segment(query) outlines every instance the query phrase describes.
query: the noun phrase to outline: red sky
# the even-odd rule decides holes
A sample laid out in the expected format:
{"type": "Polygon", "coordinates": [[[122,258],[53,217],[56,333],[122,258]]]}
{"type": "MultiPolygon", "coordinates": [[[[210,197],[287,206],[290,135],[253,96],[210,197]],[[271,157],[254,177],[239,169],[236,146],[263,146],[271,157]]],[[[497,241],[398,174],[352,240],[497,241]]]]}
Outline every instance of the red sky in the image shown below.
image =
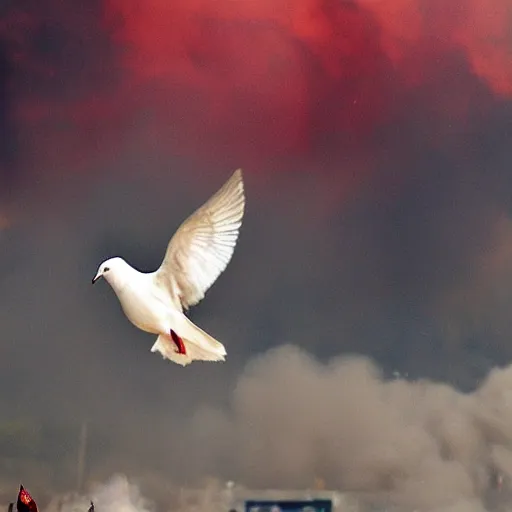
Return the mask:
{"type": "Polygon", "coordinates": [[[437,0],[361,0],[354,2],[331,0],[192,0],[185,2],[162,0],[106,0],[83,6],[49,0],[46,7],[37,2],[7,13],[0,28],[14,72],[10,79],[14,124],[20,140],[22,158],[37,169],[84,168],[90,171],[91,163],[135,143],[160,152],[230,165],[293,168],[295,161],[308,162],[316,169],[337,170],[338,164],[349,153],[372,153],[375,131],[392,126],[397,118],[419,107],[428,108],[435,127],[460,127],[472,110],[483,111],[488,105],[480,90],[497,99],[512,96],[512,38],[507,22],[512,14],[512,5],[509,1],[459,0],[452,2],[437,0]]]}

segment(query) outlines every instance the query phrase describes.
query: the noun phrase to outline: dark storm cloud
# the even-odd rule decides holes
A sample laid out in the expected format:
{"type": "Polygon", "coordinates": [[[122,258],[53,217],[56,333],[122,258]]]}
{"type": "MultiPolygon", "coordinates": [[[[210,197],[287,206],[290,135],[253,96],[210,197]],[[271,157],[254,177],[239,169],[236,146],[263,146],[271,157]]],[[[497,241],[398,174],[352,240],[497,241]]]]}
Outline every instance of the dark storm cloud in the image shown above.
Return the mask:
{"type": "Polygon", "coordinates": [[[77,161],[85,161],[88,152],[106,147],[109,131],[108,101],[103,100],[109,96],[110,87],[118,81],[119,74],[114,62],[114,50],[108,32],[101,27],[103,2],[94,0],[85,4],[78,2],[63,3],[51,0],[41,2],[28,0],[24,2],[4,2],[0,8],[0,125],[2,137],[0,148],[0,159],[3,193],[7,188],[36,182],[49,171],[63,172],[69,155],[73,155],[75,168],[77,161]],[[101,136],[97,135],[99,122],[102,126],[101,136]]]}

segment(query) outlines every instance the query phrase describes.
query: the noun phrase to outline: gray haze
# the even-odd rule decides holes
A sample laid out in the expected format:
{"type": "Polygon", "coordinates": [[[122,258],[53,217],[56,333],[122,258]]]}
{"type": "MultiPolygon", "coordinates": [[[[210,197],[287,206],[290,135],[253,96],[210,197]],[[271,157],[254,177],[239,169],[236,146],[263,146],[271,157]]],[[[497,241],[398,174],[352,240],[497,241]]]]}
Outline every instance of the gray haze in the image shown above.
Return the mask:
{"type": "MultiPolygon", "coordinates": [[[[123,316],[113,292],[103,283],[91,287],[90,280],[101,260],[119,254],[144,271],[158,266],[169,237],[181,221],[224,181],[221,170],[199,183],[183,162],[154,178],[140,177],[133,171],[144,162],[134,159],[118,172],[91,181],[75,178],[64,184],[59,201],[42,207],[39,192],[19,194],[27,208],[2,235],[2,349],[2,403],[6,416],[67,425],[77,430],[81,420],[89,420],[91,436],[88,473],[92,477],[123,469],[134,474],[149,469],[169,475],[172,481],[193,484],[206,475],[237,480],[252,486],[308,487],[315,476],[323,476],[329,487],[390,493],[398,502],[434,509],[461,499],[477,504],[488,485],[489,469],[497,466],[508,472],[511,429],[507,423],[510,370],[495,370],[486,383],[478,384],[493,366],[508,364],[508,352],[512,226],[506,214],[485,197],[483,203],[469,201],[477,192],[458,187],[460,211],[439,201],[447,184],[438,177],[438,187],[426,187],[432,195],[410,205],[405,194],[390,205],[375,191],[366,189],[343,207],[334,210],[325,203],[330,178],[322,178],[312,193],[310,176],[267,178],[264,188],[252,173],[246,172],[248,213],[231,265],[192,314],[192,319],[225,343],[229,354],[225,364],[194,364],[184,370],[148,352],[154,338],[134,329],[123,316]],[[382,367],[389,380],[394,369],[418,377],[439,379],[447,384],[385,380],[373,364],[382,367]],[[377,362],[349,357],[351,353],[365,354],[377,362]],[[459,388],[478,390],[472,395],[462,395],[459,388]],[[458,275],[450,276],[443,264],[452,266],[458,275]],[[418,231],[417,243],[408,237],[418,231]],[[467,218],[475,220],[466,231],[467,218]]],[[[72,440],[63,458],[53,462],[58,472],[73,471],[76,446],[72,440]]]]}

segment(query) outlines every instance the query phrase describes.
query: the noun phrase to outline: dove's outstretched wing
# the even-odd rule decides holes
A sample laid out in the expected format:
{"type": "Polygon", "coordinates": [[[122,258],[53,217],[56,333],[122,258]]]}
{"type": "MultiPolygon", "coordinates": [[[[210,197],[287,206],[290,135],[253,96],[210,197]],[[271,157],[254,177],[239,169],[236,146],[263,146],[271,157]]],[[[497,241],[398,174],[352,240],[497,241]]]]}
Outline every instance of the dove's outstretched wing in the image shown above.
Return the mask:
{"type": "Polygon", "coordinates": [[[245,206],[244,188],[241,169],[238,169],[217,193],[183,222],[170,241],[162,264],[156,274],[157,280],[168,286],[172,294],[178,299],[185,310],[202,300],[206,292],[224,270],[232,257],[238,237],[245,206]]]}

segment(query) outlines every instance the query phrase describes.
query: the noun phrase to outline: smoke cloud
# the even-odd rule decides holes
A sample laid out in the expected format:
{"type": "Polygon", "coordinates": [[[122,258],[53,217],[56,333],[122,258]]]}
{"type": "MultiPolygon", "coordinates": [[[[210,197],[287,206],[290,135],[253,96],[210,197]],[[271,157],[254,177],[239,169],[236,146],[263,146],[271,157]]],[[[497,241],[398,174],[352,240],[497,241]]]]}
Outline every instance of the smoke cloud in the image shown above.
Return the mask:
{"type": "Polygon", "coordinates": [[[379,502],[400,510],[488,510],[508,501],[510,494],[497,492],[496,475],[504,476],[507,482],[512,476],[511,437],[509,405],[511,368],[495,369],[474,393],[464,394],[445,384],[422,380],[411,382],[402,379],[386,380],[379,369],[365,357],[337,357],[323,364],[298,347],[288,345],[271,350],[250,362],[237,382],[227,411],[206,407],[196,411],[187,429],[182,432],[173,452],[180,461],[180,471],[215,475],[257,489],[310,489],[316,478],[321,477],[330,489],[343,489],[358,497],[361,511],[371,502],[379,502]]]}
{"type": "Polygon", "coordinates": [[[92,500],[96,509],[111,512],[149,512],[154,510],[154,504],[142,496],[137,486],[122,475],[114,475],[105,483],[93,485],[88,498],[84,497],[70,496],[64,498],[50,503],[45,509],[48,512],[86,512],[88,509],[92,500]]]}
{"type": "MultiPolygon", "coordinates": [[[[197,505],[199,510],[217,510],[231,506],[223,497],[223,479],[254,489],[308,489],[320,477],[330,489],[342,489],[357,500],[357,510],[367,510],[370,503],[380,503],[396,510],[494,510],[510,501],[509,483],[512,473],[510,405],[511,368],[495,369],[473,393],[464,394],[448,385],[427,380],[407,381],[402,378],[386,379],[370,359],[358,356],[335,357],[324,364],[292,344],[270,350],[249,363],[236,383],[227,408],[204,407],[197,410],[175,441],[172,451],[183,476],[195,474],[211,475],[221,482],[210,490],[211,498],[197,505]],[[504,477],[505,490],[498,490],[497,477],[504,477]]],[[[99,510],[151,511],[161,496],[177,498],[176,481],[165,484],[153,494],[153,501],[144,499],[134,482],[130,483],[124,477],[116,476],[105,484],[93,485],[89,493],[99,510]]],[[[65,510],[87,509],[87,499],[66,499],[62,504],[65,510]]],[[[47,509],[56,509],[56,502],[47,509]]]]}

